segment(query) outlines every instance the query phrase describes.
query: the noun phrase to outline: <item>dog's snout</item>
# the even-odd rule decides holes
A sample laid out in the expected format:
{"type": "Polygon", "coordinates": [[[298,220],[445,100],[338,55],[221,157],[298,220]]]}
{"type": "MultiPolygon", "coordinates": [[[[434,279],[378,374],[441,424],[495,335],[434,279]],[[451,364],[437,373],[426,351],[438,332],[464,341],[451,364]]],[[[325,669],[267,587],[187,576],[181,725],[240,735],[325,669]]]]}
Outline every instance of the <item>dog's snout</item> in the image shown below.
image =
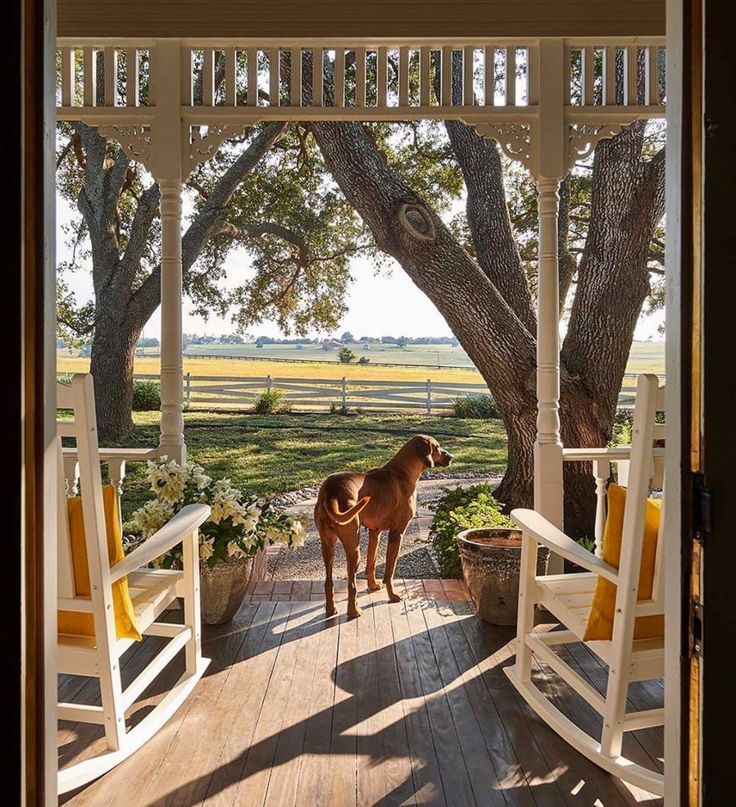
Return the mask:
{"type": "Polygon", "coordinates": [[[449,466],[452,462],[454,458],[453,455],[446,451],[443,451],[443,458],[445,465],[449,466]]]}

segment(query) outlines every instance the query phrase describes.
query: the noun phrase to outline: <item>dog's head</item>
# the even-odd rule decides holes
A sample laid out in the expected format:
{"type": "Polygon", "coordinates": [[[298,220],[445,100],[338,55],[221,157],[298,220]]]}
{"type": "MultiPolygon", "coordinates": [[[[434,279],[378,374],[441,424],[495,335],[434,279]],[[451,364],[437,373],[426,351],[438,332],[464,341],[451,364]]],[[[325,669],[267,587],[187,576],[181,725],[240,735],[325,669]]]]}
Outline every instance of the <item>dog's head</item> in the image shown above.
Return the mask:
{"type": "Polygon", "coordinates": [[[427,467],[441,466],[446,467],[450,465],[453,459],[453,455],[443,449],[435,438],[427,435],[416,435],[411,441],[414,445],[416,451],[418,455],[424,462],[427,467]]]}

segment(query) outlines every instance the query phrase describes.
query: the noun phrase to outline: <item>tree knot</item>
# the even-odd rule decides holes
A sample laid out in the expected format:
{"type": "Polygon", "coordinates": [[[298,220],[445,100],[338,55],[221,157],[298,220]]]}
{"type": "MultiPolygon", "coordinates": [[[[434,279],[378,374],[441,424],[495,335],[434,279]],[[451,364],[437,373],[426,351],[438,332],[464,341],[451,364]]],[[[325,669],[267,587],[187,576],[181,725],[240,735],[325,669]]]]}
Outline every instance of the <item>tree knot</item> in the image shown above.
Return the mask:
{"type": "Polygon", "coordinates": [[[403,204],[399,210],[399,221],[406,231],[415,238],[425,241],[435,241],[435,230],[434,223],[430,214],[425,208],[415,204],[403,204]]]}

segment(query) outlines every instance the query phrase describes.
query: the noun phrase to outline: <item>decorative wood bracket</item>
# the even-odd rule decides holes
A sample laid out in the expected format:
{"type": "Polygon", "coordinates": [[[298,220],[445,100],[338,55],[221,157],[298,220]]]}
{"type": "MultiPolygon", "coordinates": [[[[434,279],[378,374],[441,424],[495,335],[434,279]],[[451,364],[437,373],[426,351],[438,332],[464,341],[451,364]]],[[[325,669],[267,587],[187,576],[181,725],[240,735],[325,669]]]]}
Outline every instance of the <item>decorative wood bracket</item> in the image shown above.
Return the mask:
{"type": "Polygon", "coordinates": [[[568,143],[567,170],[570,171],[576,162],[585,159],[590,155],[601,140],[613,137],[619,133],[626,126],[632,124],[629,122],[608,122],[591,124],[580,123],[570,124],[568,130],[568,143]]]}
{"type": "Polygon", "coordinates": [[[212,124],[206,127],[185,125],[184,137],[185,141],[185,149],[183,169],[183,176],[187,178],[197,166],[213,157],[225,139],[234,137],[242,133],[247,126],[243,124],[212,124]],[[203,127],[207,130],[202,133],[203,127]]]}
{"type": "Polygon", "coordinates": [[[103,137],[116,140],[124,150],[131,160],[142,164],[148,171],[152,173],[152,130],[150,125],[134,124],[111,124],[109,125],[98,126],[98,133],[103,137]]]}
{"type": "Polygon", "coordinates": [[[498,123],[469,121],[469,125],[473,126],[479,135],[496,141],[507,157],[520,163],[533,174],[535,174],[536,153],[537,147],[536,128],[533,123],[498,123]]]}

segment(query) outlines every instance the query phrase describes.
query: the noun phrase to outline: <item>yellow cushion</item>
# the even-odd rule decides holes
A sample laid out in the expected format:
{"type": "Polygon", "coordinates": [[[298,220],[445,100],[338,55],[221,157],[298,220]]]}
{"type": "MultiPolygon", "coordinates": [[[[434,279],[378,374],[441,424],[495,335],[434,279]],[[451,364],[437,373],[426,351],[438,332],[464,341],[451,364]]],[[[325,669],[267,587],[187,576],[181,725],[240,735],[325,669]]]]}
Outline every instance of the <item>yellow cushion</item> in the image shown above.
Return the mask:
{"type": "MultiPolygon", "coordinates": [[[[76,596],[89,597],[91,592],[81,496],[67,499],[71,552],[76,596]]],[[[134,611],[128,588],[127,576],[112,584],[112,596],[117,637],[141,640],[141,635],[137,629],[134,611]]],[[[117,491],[113,485],[105,485],[103,489],[103,498],[109,562],[112,565],[124,558],[121,529],[119,516],[117,491]]],[[[58,633],[80,636],[95,636],[93,615],[89,613],[66,611],[59,610],[58,615],[58,633]]]]}
{"type": "MultiPolygon", "coordinates": [[[[652,596],[654,580],[654,570],[661,510],[661,500],[649,498],[647,504],[637,600],[649,600],[652,596]]],[[[617,586],[608,580],[598,577],[591,609],[583,640],[610,640],[612,636],[617,586]]],[[[608,490],[608,506],[603,545],[603,560],[618,570],[620,560],[623,525],[627,489],[611,483],[608,490]]],[[[634,639],[659,638],[664,634],[664,615],[639,617],[635,620],[634,639]]]]}

